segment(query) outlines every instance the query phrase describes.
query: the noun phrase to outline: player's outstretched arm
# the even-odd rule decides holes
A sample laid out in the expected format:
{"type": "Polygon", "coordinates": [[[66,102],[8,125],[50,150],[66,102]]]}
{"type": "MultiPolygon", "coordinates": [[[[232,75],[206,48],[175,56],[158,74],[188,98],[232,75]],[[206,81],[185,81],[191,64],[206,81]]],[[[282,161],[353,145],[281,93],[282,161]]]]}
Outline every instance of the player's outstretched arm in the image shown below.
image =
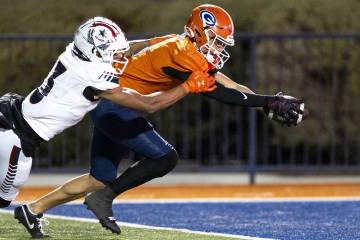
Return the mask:
{"type": "Polygon", "coordinates": [[[195,93],[208,92],[212,91],[216,89],[215,83],[215,79],[208,74],[208,73],[198,72],[193,72],[186,81],[180,85],[169,90],[162,92],[158,92],[147,95],[142,95],[135,91],[131,89],[123,88],[117,88],[105,91],[99,94],[98,96],[109,100],[123,106],[150,113],[152,113],[164,108],[168,107],[187,95],[189,93],[195,93]]]}
{"type": "Polygon", "coordinates": [[[204,94],[207,96],[215,99],[226,104],[248,107],[257,107],[259,108],[267,106],[269,98],[271,98],[274,96],[266,95],[262,95],[256,94],[249,88],[243,85],[238,84],[229,78],[225,75],[219,72],[213,74],[217,83],[217,90],[212,92],[204,94]]]}
{"type": "Polygon", "coordinates": [[[255,94],[255,92],[251,90],[251,89],[244,85],[237,83],[228,77],[224,74],[220,72],[218,72],[215,74],[215,78],[216,82],[222,85],[227,88],[233,89],[240,92],[245,93],[251,94],[255,94]]]}
{"type": "Polygon", "coordinates": [[[224,103],[249,107],[255,107],[263,109],[270,119],[273,119],[279,122],[283,125],[293,126],[299,123],[307,117],[309,113],[303,101],[290,96],[286,96],[281,94],[273,95],[263,95],[255,94],[252,90],[245,86],[239,84],[235,82],[222,73],[219,72],[215,74],[215,79],[219,84],[217,90],[211,93],[205,94],[208,96],[216,99],[224,103]]]}

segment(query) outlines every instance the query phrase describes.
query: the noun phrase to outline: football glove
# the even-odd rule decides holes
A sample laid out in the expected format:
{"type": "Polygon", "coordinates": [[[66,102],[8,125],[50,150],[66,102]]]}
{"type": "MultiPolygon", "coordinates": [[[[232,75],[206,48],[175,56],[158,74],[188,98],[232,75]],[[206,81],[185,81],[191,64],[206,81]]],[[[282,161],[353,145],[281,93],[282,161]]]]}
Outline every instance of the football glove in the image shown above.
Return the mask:
{"type": "Polygon", "coordinates": [[[266,107],[264,107],[264,111],[268,117],[268,118],[273,120],[279,123],[283,126],[286,125],[290,127],[295,126],[304,120],[308,115],[308,111],[305,107],[303,100],[297,99],[291,96],[285,95],[281,92],[277,94],[272,98],[270,98],[268,102],[266,107]]]}
{"type": "Polygon", "coordinates": [[[216,82],[214,77],[209,75],[210,74],[200,71],[194,71],[189,77],[182,85],[188,93],[194,93],[209,92],[216,89],[216,82]]]}

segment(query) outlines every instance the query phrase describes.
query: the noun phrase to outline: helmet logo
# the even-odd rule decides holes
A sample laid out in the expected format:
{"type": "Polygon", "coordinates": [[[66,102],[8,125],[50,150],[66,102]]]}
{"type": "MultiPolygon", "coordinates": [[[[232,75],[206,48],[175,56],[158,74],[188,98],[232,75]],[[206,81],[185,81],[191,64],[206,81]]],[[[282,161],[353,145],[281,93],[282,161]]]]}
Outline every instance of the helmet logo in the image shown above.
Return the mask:
{"type": "Polygon", "coordinates": [[[204,26],[215,26],[216,22],[216,19],[214,15],[208,11],[205,10],[200,12],[200,16],[202,20],[204,26]]]}
{"type": "Polygon", "coordinates": [[[98,48],[102,50],[104,50],[108,48],[110,44],[108,37],[107,29],[105,28],[99,28],[97,29],[90,29],[88,33],[88,42],[94,45],[98,48]]]}
{"type": "Polygon", "coordinates": [[[106,35],[107,35],[106,32],[106,30],[104,29],[96,29],[93,36],[95,41],[96,39],[98,43],[99,42],[104,42],[108,41],[108,39],[106,35]]]}
{"type": "Polygon", "coordinates": [[[103,30],[100,30],[99,33],[101,37],[105,38],[106,37],[106,33],[104,28],[103,30]]]}
{"type": "Polygon", "coordinates": [[[91,28],[88,32],[87,36],[87,40],[90,44],[94,45],[93,34],[94,34],[94,30],[92,29],[91,28]]]}
{"type": "Polygon", "coordinates": [[[105,29],[101,30],[100,29],[98,36],[96,36],[94,37],[100,41],[100,42],[104,42],[104,43],[97,46],[99,49],[104,50],[109,47],[110,44],[109,43],[108,39],[105,38],[107,38],[106,31],[105,29]]]}

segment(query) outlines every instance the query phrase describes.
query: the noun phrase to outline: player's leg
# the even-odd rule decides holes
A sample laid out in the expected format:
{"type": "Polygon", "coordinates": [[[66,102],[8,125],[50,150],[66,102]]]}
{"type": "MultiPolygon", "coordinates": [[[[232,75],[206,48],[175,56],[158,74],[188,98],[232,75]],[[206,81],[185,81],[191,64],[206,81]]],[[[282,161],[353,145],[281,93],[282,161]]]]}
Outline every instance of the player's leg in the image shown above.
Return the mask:
{"type": "Polygon", "coordinates": [[[92,163],[91,174],[85,174],[74,178],[64,184],[58,188],[33,202],[29,204],[29,208],[33,213],[38,214],[43,213],[47,210],[58,205],[83,197],[87,194],[105,186],[103,182],[110,182],[116,178],[117,163],[109,162],[106,159],[112,159],[117,156],[114,150],[118,147],[111,143],[113,142],[95,128],[94,128],[92,142],[92,153],[91,161],[92,163]],[[95,178],[101,179],[99,181],[95,178]],[[92,176],[93,174],[96,178],[92,176]]]}
{"type": "MultiPolygon", "coordinates": [[[[15,214],[16,214],[24,218],[27,217],[31,222],[36,223],[36,222],[41,223],[41,219],[43,215],[43,212],[50,208],[75,199],[82,197],[87,193],[95,190],[104,186],[102,182],[97,180],[89,174],[85,174],[71,180],[63,185],[52,192],[39,199],[32,203],[28,205],[23,205],[17,208],[15,214]]],[[[104,152],[108,153],[108,147],[110,147],[112,143],[109,139],[108,141],[105,136],[101,135],[98,131],[94,131],[94,135],[92,144],[93,150],[105,146],[104,152]]],[[[112,170],[112,174],[113,176],[112,180],[116,178],[116,170],[108,169],[112,167],[108,167],[104,172],[104,176],[112,170]]],[[[103,161],[103,168],[106,168],[106,166],[113,166],[113,163],[108,163],[103,161]]],[[[39,231],[32,230],[38,235],[39,235],[39,231]]],[[[97,166],[99,164],[93,163],[97,166]]]]}
{"type": "Polygon", "coordinates": [[[135,163],[125,171],[114,181],[108,185],[108,186],[116,196],[128,190],[143,184],[155,178],[162,177],[171,171],[176,165],[178,161],[178,156],[174,148],[153,129],[151,129],[134,137],[134,138],[122,141],[124,145],[131,149],[136,153],[145,157],[145,158],[135,163]]]}
{"type": "MultiPolygon", "coordinates": [[[[117,176],[117,171],[119,163],[126,149],[119,144],[117,144],[112,141],[106,136],[96,127],[94,127],[93,135],[92,139],[91,158],[91,162],[90,175],[95,179],[105,185],[115,180],[117,176]]],[[[113,215],[112,206],[110,202],[110,206],[104,205],[103,212],[100,213],[94,212],[99,221],[101,225],[110,230],[114,233],[120,234],[121,231],[119,227],[116,223],[116,219],[112,217],[113,215]]],[[[92,206],[87,206],[91,210],[92,206]]]]}
{"type": "Polygon", "coordinates": [[[68,181],[64,184],[51,192],[32,202],[28,206],[29,210],[34,214],[39,214],[43,213],[49,209],[62,204],[68,202],[84,197],[87,193],[92,192],[105,186],[103,183],[97,180],[89,174],[85,174],[74,178],[68,181]]]}
{"type": "Polygon", "coordinates": [[[9,205],[11,201],[15,199],[19,192],[19,188],[25,183],[28,178],[30,171],[32,163],[32,159],[29,157],[25,157],[21,149],[20,139],[17,136],[12,130],[8,130],[0,129],[0,137],[1,141],[0,146],[0,197],[1,207],[5,207],[9,205]]]}
{"type": "MultiPolygon", "coordinates": [[[[104,101],[100,105],[104,110],[107,105],[107,111],[93,118],[94,123],[97,128],[110,139],[114,142],[125,146],[137,153],[145,157],[145,159],[136,163],[124,172],[115,183],[110,184],[117,195],[129,189],[142,184],[154,178],[163,176],[173,169],[177,165],[178,157],[176,151],[170,144],[157,133],[151,124],[136,111],[131,109],[119,107],[108,101],[104,101]]],[[[95,114],[99,111],[96,108],[95,114]]]]}
{"type": "MultiPolygon", "coordinates": [[[[137,153],[146,157],[146,159],[139,161],[126,170],[121,176],[111,183],[105,188],[89,195],[86,199],[86,203],[99,219],[107,219],[113,216],[109,214],[113,199],[119,194],[127,190],[140,185],[154,178],[163,176],[174,168],[178,160],[178,156],[172,146],[163,139],[153,128],[150,124],[135,111],[124,108],[110,109],[107,112],[93,118],[95,126],[98,128],[116,143],[123,144],[137,153]]],[[[104,223],[103,226],[110,229],[111,223],[104,223]]]]}
{"type": "MultiPolygon", "coordinates": [[[[42,222],[40,221],[41,217],[40,215],[35,215],[28,212],[26,206],[18,206],[14,211],[14,216],[27,230],[33,238],[40,238],[48,236],[43,232],[42,226],[42,222]]],[[[13,190],[17,193],[19,188],[25,183],[28,178],[30,172],[32,161],[31,157],[25,157],[21,151],[19,154],[19,159],[18,159],[16,176],[13,183],[13,190]]]]}
{"type": "Polygon", "coordinates": [[[155,178],[164,176],[174,168],[178,159],[177,154],[175,150],[171,150],[163,156],[155,159],[147,158],[137,162],[130,167],[114,181],[105,187],[90,194],[85,199],[85,203],[92,212],[96,215],[103,227],[111,230],[116,228],[115,225],[116,225],[115,221],[110,221],[113,219],[112,204],[115,198],[122,193],[128,190],[141,185],[155,178]]]}
{"type": "Polygon", "coordinates": [[[10,205],[11,201],[16,198],[14,197],[16,196],[9,196],[8,192],[12,186],[12,184],[7,184],[7,179],[11,178],[12,172],[12,167],[13,169],[11,162],[18,159],[15,159],[11,153],[14,146],[13,144],[9,142],[4,140],[8,138],[7,134],[11,131],[4,132],[6,131],[1,129],[0,130],[0,138],[2,142],[0,145],[0,208],[4,208],[10,205]]]}
{"type": "Polygon", "coordinates": [[[28,205],[29,211],[35,214],[40,214],[53,207],[82,197],[88,193],[105,186],[102,182],[110,182],[116,178],[117,163],[111,162],[114,158],[118,159],[116,151],[119,147],[114,145],[113,142],[104,135],[98,131],[94,130],[92,142],[92,161],[92,166],[91,170],[92,174],[86,174],[70,180],[58,188],[33,202],[28,205]],[[112,175],[108,173],[112,171],[112,175]],[[96,175],[95,179],[92,175],[96,175]],[[109,162],[106,160],[110,159],[109,162]],[[97,177],[100,181],[96,179],[97,177]]]}
{"type": "MultiPolygon", "coordinates": [[[[21,147],[20,140],[15,133],[10,130],[4,131],[0,129],[0,139],[2,140],[0,146],[0,178],[1,182],[0,193],[0,197],[5,200],[10,201],[16,198],[20,188],[27,180],[30,172],[32,161],[31,157],[25,157],[20,147],[21,147]]],[[[40,220],[41,216],[33,215],[28,212],[26,206],[20,206],[15,209],[15,217],[20,223],[24,225],[33,238],[40,238],[46,236],[42,229],[42,225],[40,220]]]]}
{"type": "MultiPolygon", "coordinates": [[[[44,212],[50,208],[82,197],[88,193],[105,186],[101,181],[99,181],[89,174],[85,174],[70,180],[63,185],[46,195],[28,205],[23,205],[17,208],[17,214],[24,218],[26,217],[30,220],[30,224],[36,222],[40,223],[44,212]]],[[[101,153],[105,154],[110,153],[109,157],[117,155],[112,151],[107,150],[113,150],[112,142],[99,132],[94,130],[92,149],[96,151],[99,147],[103,149],[101,153]]],[[[110,182],[116,178],[117,166],[113,169],[114,163],[101,160],[101,164],[95,163],[93,164],[99,167],[104,171],[94,173],[99,179],[103,179],[107,178],[110,182]]],[[[105,158],[103,155],[98,157],[102,159],[105,158]]]]}

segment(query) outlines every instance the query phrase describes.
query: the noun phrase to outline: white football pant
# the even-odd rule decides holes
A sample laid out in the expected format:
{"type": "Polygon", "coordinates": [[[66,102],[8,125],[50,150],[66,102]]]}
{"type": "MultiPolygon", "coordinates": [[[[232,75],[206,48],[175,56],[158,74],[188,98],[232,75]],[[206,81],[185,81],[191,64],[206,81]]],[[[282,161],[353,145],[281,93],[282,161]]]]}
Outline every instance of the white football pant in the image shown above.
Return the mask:
{"type": "Polygon", "coordinates": [[[0,128],[0,197],[7,201],[11,201],[15,199],[19,192],[19,188],[25,183],[29,176],[32,163],[32,157],[25,157],[21,149],[20,139],[18,137],[12,130],[5,130],[0,128]]]}

